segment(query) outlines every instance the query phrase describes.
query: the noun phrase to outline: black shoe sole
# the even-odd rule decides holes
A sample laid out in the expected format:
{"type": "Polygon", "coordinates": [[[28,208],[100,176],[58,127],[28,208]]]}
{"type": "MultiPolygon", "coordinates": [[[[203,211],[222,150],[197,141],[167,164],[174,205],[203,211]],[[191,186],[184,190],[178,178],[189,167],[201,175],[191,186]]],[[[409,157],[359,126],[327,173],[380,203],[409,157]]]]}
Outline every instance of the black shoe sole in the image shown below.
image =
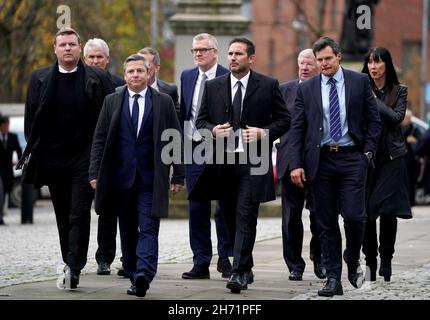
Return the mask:
{"type": "Polygon", "coordinates": [[[229,282],[229,284],[228,282],[226,288],[230,289],[231,293],[239,294],[243,288],[242,286],[238,284],[233,282],[229,282]]]}
{"type": "Polygon", "coordinates": [[[333,297],[335,295],[343,295],[343,290],[341,291],[335,292],[337,293],[327,292],[323,292],[319,290],[318,292],[318,296],[329,297],[333,297]]]}
{"type": "Polygon", "coordinates": [[[97,275],[110,275],[111,273],[111,271],[97,271],[97,275]]]}

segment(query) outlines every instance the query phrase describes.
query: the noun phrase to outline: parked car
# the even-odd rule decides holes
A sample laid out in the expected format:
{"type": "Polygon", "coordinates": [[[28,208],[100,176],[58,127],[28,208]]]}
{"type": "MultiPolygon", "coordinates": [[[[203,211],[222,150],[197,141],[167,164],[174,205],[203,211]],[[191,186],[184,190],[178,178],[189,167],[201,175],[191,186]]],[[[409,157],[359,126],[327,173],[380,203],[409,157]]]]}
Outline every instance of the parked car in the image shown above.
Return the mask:
{"type": "MultiPolygon", "coordinates": [[[[22,170],[16,170],[14,167],[14,180],[11,191],[9,195],[9,206],[16,207],[21,207],[22,191],[21,183],[22,175],[22,170]]],[[[17,134],[20,145],[23,151],[24,151],[26,144],[24,133],[24,116],[10,116],[10,132],[17,134]]],[[[46,186],[36,191],[34,197],[35,202],[38,198],[49,198],[50,196],[48,188],[46,186]]],[[[18,157],[15,151],[13,157],[13,165],[18,161],[18,157]]]]}

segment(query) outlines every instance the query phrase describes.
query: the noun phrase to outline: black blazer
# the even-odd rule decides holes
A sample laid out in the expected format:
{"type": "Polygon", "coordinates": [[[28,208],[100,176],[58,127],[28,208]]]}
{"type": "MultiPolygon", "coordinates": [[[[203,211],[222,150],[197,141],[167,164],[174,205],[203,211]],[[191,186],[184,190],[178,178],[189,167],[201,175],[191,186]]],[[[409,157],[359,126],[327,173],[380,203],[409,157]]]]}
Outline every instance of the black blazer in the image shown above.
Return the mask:
{"type": "MultiPolygon", "coordinates": [[[[252,182],[250,186],[252,193],[252,201],[259,202],[272,201],[275,197],[273,170],[271,154],[273,141],[285,133],[290,128],[290,115],[281,94],[278,81],[258,73],[251,71],[242,106],[241,126],[243,129],[247,125],[270,130],[267,139],[269,147],[265,156],[268,161],[267,166],[268,171],[262,175],[251,175],[252,182]]],[[[206,82],[199,114],[196,123],[198,129],[206,128],[211,132],[216,125],[229,121],[231,112],[231,96],[230,73],[206,82]]],[[[219,199],[222,195],[223,185],[228,182],[228,177],[222,176],[222,166],[214,164],[206,164],[202,174],[192,190],[189,198],[202,198],[219,199]]],[[[261,150],[261,141],[259,141],[256,149],[261,150]]],[[[251,163],[251,167],[259,167],[251,163]]]]}
{"type": "Polygon", "coordinates": [[[12,160],[14,151],[17,153],[18,159],[22,156],[22,150],[19,143],[17,135],[13,133],[10,132],[8,133],[6,149],[5,149],[3,144],[0,139],[0,171],[1,177],[3,181],[4,191],[10,192],[13,182],[14,177],[13,176],[13,167],[12,160]]]}
{"type": "Polygon", "coordinates": [[[179,102],[178,89],[176,85],[174,84],[168,83],[162,80],[158,79],[157,80],[157,85],[158,87],[160,92],[168,95],[172,98],[175,108],[178,118],[179,119],[181,119],[180,114],[180,107],[179,102]]]}
{"type": "MultiPolygon", "coordinates": [[[[320,147],[323,131],[323,112],[321,92],[321,75],[319,74],[299,84],[298,87],[294,110],[292,117],[292,125],[290,135],[290,142],[287,152],[291,153],[290,171],[297,168],[304,168],[306,176],[308,181],[312,181],[316,176],[319,165],[320,151],[320,147]]],[[[345,99],[347,118],[349,133],[362,152],[371,152],[375,154],[381,127],[381,122],[376,102],[371,87],[369,79],[367,75],[342,68],[344,74],[345,88],[345,99]]]]}
{"type": "MultiPolygon", "coordinates": [[[[25,107],[24,124],[24,131],[27,143],[21,162],[31,153],[31,156],[23,176],[23,181],[29,183],[34,183],[35,187],[41,187],[43,183],[43,171],[39,169],[39,150],[44,147],[39,145],[40,129],[44,122],[46,112],[49,112],[49,107],[55,97],[56,77],[56,73],[58,69],[58,62],[56,61],[54,65],[36,70],[31,75],[25,107]]],[[[113,85],[107,72],[97,67],[87,66],[79,60],[78,68],[83,68],[84,72],[83,78],[85,89],[85,93],[90,101],[90,107],[94,110],[97,115],[100,112],[105,96],[114,91],[113,85]]],[[[94,119],[94,127],[97,120],[98,119],[94,119]]]]}
{"type": "MultiPolygon", "coordinates": [[[[290,155],[287,151],[287,146],[289,142],[289,136],[291,131],[289,131],[280,138],[280,141],[277,145],[277,153],[276,168],[277,178],[282,179],[286,173],[289,176],[289,171],[290,155]]],[[[295,79],[287,82],[280,85],[280,89],[286,104],[288,110],[292,115],[293,111],[299,82],[299,79],[295,79]]]]}
{"type": "MultiPolygon", "coordinates": [[[[123,99],[127,85],[107,96],[104,102],[99,118],[95,132],[91,152],[91,156],[89,172],[89,181],[97,178],[97,187],[95,193],[95,209],[98,214],[111,214],[112,202],[112,187],[111,174],[113,170],[116,148],[119,132],[119,124],[123,99]]],[[[174,129],[178,131],[179,147],[182,148],[181,139],[181,130],[174,106],[172,100],[169,96],[149,87],[152,95],[153,119],[153,124],[154,162],[155,166],[152,211],[152,216],[163,217],[168,217],[169,189],[169,175],[171,165],[167,165],[162,162],[161,157],[162,149],[169,141],[161,141],[161,136],[164,130],[169,129],[174,129]]],[[[173,169],[172,184],[184,184],[185,170],[183,164],[174,164],[173,169]]],[[[182,150],[181,148],[179,154],[182,155],[182,150]]]]}

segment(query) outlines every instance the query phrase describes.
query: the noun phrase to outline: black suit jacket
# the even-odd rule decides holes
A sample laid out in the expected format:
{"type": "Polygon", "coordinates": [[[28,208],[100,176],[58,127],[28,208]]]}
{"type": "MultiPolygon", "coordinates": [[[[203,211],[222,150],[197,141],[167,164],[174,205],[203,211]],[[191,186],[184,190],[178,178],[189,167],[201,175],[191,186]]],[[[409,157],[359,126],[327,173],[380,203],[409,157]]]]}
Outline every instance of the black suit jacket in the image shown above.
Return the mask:
{"type": "MultiPolygon", "coordinates": [[[[251,126],[268,129],[269,133],[265,141],[268,145],[267,154],[264,155],[268,171],[262,175],[251,175],[252,183],[250,187],[252,191],[252,201],[259,202],[265,202],[275,199],[273,169],[271,155],[273,142],[287,131],[290,125],[290,115],[281,94],[278,81],[258,73],[251,71],[243,102],[241,118],[241,127],[251,126]]],[[[217,125],[230,121],[232,100],[231,96],[230,73],[206,82],[199,114],[196,123],[198,129],[206,128],[210,131],[217,125]]],[[[206,164],[202,174],[195,185],[189,198],[204,199],[218,199],[222,197],[223,186],[229,179],[222,174],[222,166],[215,164],[206,164]]],[[[262,150],[261,145],[262,141],[258,141],[257,150],[262,150]]],[[[251,167],[259,167],[251,163],[251,167]]]]}
{"type": "MultiPolygon", "coordinates": [[[[95,132],[91,153],[91,158],[89,172],[89,180],[97,179],[97,186],[95,194],[95,209],[98,214],[111,214],[112,204],[112,183],[111,174],[113,170],[116,148],[118,142],[120,117],[123,99],[127,85],[107,96],[104,102],[99,118],[95,132]]],[[[172,100],[169,96],[152,88],[148,88],[151,92],[152,96],[153,118],[153,124],[154,162],[155,166],[152,211],[152,216],[164,217],[168,217],[169,189],[169,175],[171,165],[164,164],[161,159],[162,150],[169,141],[161,141],[161,136],[164,130],[169,129],[173,129],[177,130],[180,145],[182,148],[181,139],[181,129],[172,100]]],[[[172,184],[184,184],[185,170],[183,164],[174,164],[173,169],[172,184]]]]}
{"type": "MultiPolygon", "coordinates": [[[[276,169],[277,177],[281,180],[286,173],[289,177],[289,171],[290,155],[287,151],[287,147],[289,140],[290,130],[280,138],[280,142],[277,145],[277,152],[276,169]]],[[[286,104],[287,108],[291,115],[293,112],[299,81],[299,79],[295,79],[287,82],[280,85],[280,89],[286,104]]]]}
{"type": "Polygon", "coordinates": [[[157,85],[161,93],[164,93],[168,95],[172,98],[175,108],[178,118],[179,119],[181,119],[180,110],[179,98],[178,93],[178,89],[176,85],[174,84],[168,83],[162,80],[158,79],[157,80],[157,85]]]}
{"type": "MultiPolygon", "coordinates": [[[[319,74],[299,84],[298,87],[294,110],[292,117],[292,125],[290,133],[290,143],[287,150],[291,155],[290,170],[303,167],[308,181],[312,181],[315,177],[319,166],[320,150],[320,146],[323,133],[323,112],[321,90],[321,75],[319,74]]],[[[344,74],[345,88],[345,100],[348,126],[350,136],[362,152],[372,152],[375,154],[381,127],[381,122],[375,99],[372,91],[369,79],[367,75],[342,68],[344,74]]]]}
{"type": "Polygon", "coordinates": [[[22,150],[19,143],[17,135],[9,132],[8,134],[7,141],[6,149],[0,140],[0,171],[1,177],[3,181],[4,189],[6,192],[10,192],[13,182],[13,168],[12,164],[13,152],[17,152],[18,160],[22,155],[22,150]]]}
{"type": "Polygon", "coordinates": [[[118,76],[114,74],[113,74],[108,71],[107,73],[111,80],[114,88],[116,88],[122,86],[126,84],[126,81],[118,76]]]}

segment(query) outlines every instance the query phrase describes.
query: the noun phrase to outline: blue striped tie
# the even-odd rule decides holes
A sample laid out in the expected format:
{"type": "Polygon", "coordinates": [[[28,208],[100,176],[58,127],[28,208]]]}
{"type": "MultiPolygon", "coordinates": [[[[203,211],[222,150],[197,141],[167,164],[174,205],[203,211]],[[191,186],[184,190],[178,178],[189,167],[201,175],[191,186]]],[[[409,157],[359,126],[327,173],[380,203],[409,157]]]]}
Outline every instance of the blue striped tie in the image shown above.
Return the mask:
{"type": "Polygon", "coordinates": [[[329,101],[330,123],[330,135],[333,140],[337,142],[339,141],[342,135],[339,101],[336,84],[336,80],[334,78],[330,78],[328,82],[330,85],[329,101]]]}

